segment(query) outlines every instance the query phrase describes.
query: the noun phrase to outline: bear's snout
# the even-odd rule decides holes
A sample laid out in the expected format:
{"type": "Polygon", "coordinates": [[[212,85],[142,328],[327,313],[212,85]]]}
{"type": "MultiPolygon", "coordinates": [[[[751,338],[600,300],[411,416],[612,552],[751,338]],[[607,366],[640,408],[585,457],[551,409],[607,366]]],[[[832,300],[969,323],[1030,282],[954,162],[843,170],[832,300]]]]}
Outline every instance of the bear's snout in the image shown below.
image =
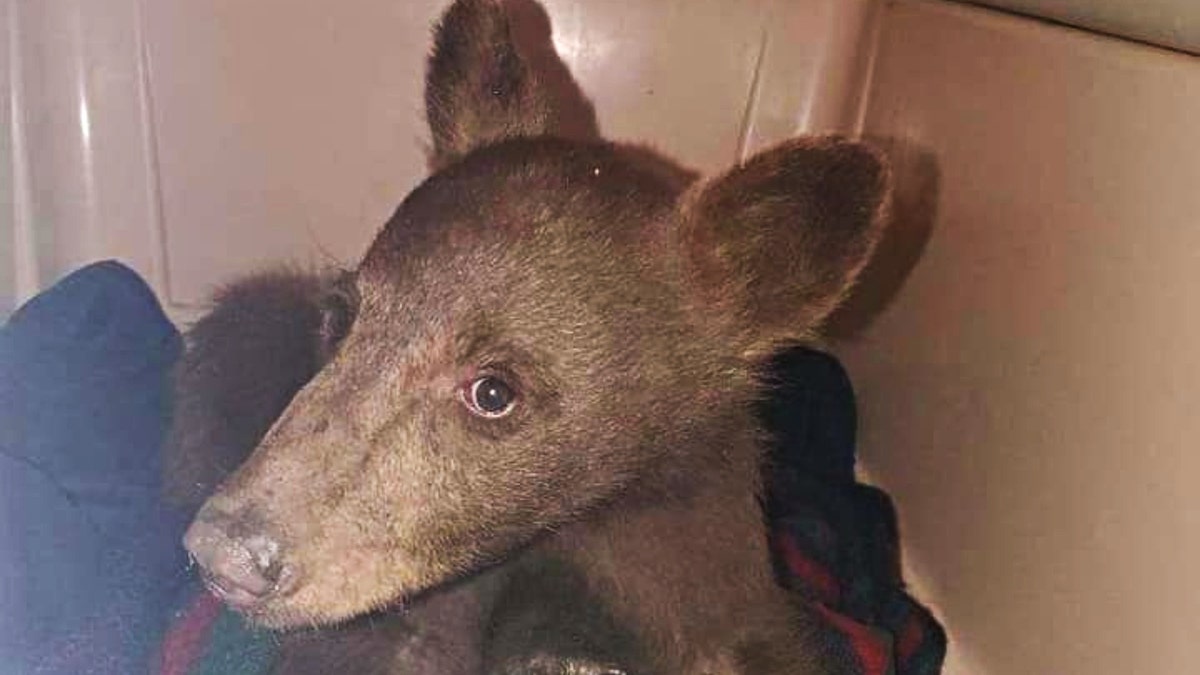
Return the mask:
{"type": "Polygon", "coordinates": [[[295,570],[282,563],[282,552],[278,539],[248,524],[253,519],[237,519],[206,507],[200,512],[184,536],[184,546],[202,570],[202,575],[209,590],[235,609],[250,609],[273,597],[284,595],[293,588],[296,577],[295,570]]]}

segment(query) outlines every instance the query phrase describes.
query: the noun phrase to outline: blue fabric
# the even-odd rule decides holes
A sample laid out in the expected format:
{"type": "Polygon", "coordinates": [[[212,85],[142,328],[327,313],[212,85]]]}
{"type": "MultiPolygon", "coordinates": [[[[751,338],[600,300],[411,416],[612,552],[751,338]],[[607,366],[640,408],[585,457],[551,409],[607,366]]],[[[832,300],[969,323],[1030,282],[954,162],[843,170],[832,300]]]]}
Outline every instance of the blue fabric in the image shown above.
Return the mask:
{"type": "Polygon", "coordinates": [[[848,375],[839,361],[829,354],[803,347],[795,347],[780,352],[771,360],[764,374],[764,382],[768,388],[767,395],[758,405],[758,414],[772,437],[771,457],[776,471],[793,471],[831,485],[854,484],[857,420],[855,394],[848,375]]]}
{"type": "Polygon", "coordinates": [[[160,501],[160,447],[170,412],[168,370],[181,352],[181,339],[145,283],[132,271],[116,262],[100,262],[75,272],[16,311],[0,329],[0,673],[145,673],[150,654],[159,640],[169,607],[186,578],[186,560],[179,542],[185,523],[184,514],[169,511],[160,501]]]}

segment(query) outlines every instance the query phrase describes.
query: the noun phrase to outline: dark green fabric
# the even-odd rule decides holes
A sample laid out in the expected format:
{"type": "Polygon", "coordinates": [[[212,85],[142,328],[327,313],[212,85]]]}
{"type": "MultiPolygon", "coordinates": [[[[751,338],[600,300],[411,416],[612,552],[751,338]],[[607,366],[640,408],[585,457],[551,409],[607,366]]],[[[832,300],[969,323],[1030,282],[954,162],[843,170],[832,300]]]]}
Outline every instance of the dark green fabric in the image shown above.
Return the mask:
{"type": "Polygon", "coordinates": [[[276,638],[269,633],[251,629],[237,614],[224,609],[215,624],[206,650],[191,672],[195,675],[256,675],[268,673],[275,650],[276,638]]]}

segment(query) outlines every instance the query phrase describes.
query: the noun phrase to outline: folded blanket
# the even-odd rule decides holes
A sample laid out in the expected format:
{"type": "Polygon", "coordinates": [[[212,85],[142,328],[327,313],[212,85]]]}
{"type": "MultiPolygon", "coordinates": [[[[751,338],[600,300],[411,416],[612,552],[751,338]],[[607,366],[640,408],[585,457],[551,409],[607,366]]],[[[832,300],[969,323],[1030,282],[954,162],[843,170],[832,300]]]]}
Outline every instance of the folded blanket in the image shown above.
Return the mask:
{"type": "Polygon", "coordinates": [[[116,263],[106,262],[80,269],[22,307],[0,328],[0,608],[0,660],[6,673],[89,673],[123,675],[144,671],[162,632],[172,602],[186,578],[186,561],[178,542],[186,521],[183,514],[169,512],[160,502],[159,451],[169,412],[167,372],[182,348],[179,335],[163,313],[150,289],[134,272],[116,263]]]}
{"type": "Polygon", "coordinates": [[[946,646],[945,632],[932,614],[905,591],[902,581],[871,555],[870,550],[896,544],[888,521],[893,519],[890,500],[884,493],[868,486],[856,485],[837,492],[816,489],[795,501],[787,515],[774,520],[770,539],[780,583],[808,598],[816,611],[841,637],[844,653],[849,654],[861,675],[934,675],[941,672],[946,646]]]}
{"type": "Polygon", "coordinates": [[[836,358],[813,349],[795,348],[779,353],[765,374],[771,394],[759,404],[759,413],[774,440],[770,449],[765,508],[779,583],[803,595],[842,638],[846,652],[863,675],[933,675],[942,671],[947,639],[939,622],[906,592],[901,573],[898,531],[892,500],[881,490],[857,483],[854,475],[857,419],[855,397],[849,377],[836,358]]]}

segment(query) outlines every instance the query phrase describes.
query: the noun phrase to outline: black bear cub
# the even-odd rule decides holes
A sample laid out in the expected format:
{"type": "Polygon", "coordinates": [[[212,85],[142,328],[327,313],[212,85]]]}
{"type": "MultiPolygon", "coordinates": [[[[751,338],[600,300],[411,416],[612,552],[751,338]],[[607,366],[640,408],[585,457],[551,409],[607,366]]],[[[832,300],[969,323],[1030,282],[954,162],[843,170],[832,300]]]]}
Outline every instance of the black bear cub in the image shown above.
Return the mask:
{"type": "Polygon", "coordinates": [[[562,136],[562,108],[512,35],[508,3],[497,0],[457,0],[441,19],[429,64],[426,97],[434,173],[405,199],[353,271],[333,279],[278,272],[231,286],[192,333],[191,348],[179,372],[180,406],[172,454],[177,497],[201,507],[184,541],[215,592],[254,622],[277,629],[341,624],[341,628],[293,636],[279,670],[416,673],[478,672],[723,674],[836,673],[840,661],[803,608],[774,583],[759,502],[762,432],[752,407],[761,387],[757,372],[777,347],[810,337],[845,294],[878,241],[888,190],[887,170],[876,153],[855,142],[826,137],[797,139],[774,147],[712,178],[685,185],[625,145],[562,136]],[[386,627],[367,630],[352,620],[371,612],[386,627]]]}

